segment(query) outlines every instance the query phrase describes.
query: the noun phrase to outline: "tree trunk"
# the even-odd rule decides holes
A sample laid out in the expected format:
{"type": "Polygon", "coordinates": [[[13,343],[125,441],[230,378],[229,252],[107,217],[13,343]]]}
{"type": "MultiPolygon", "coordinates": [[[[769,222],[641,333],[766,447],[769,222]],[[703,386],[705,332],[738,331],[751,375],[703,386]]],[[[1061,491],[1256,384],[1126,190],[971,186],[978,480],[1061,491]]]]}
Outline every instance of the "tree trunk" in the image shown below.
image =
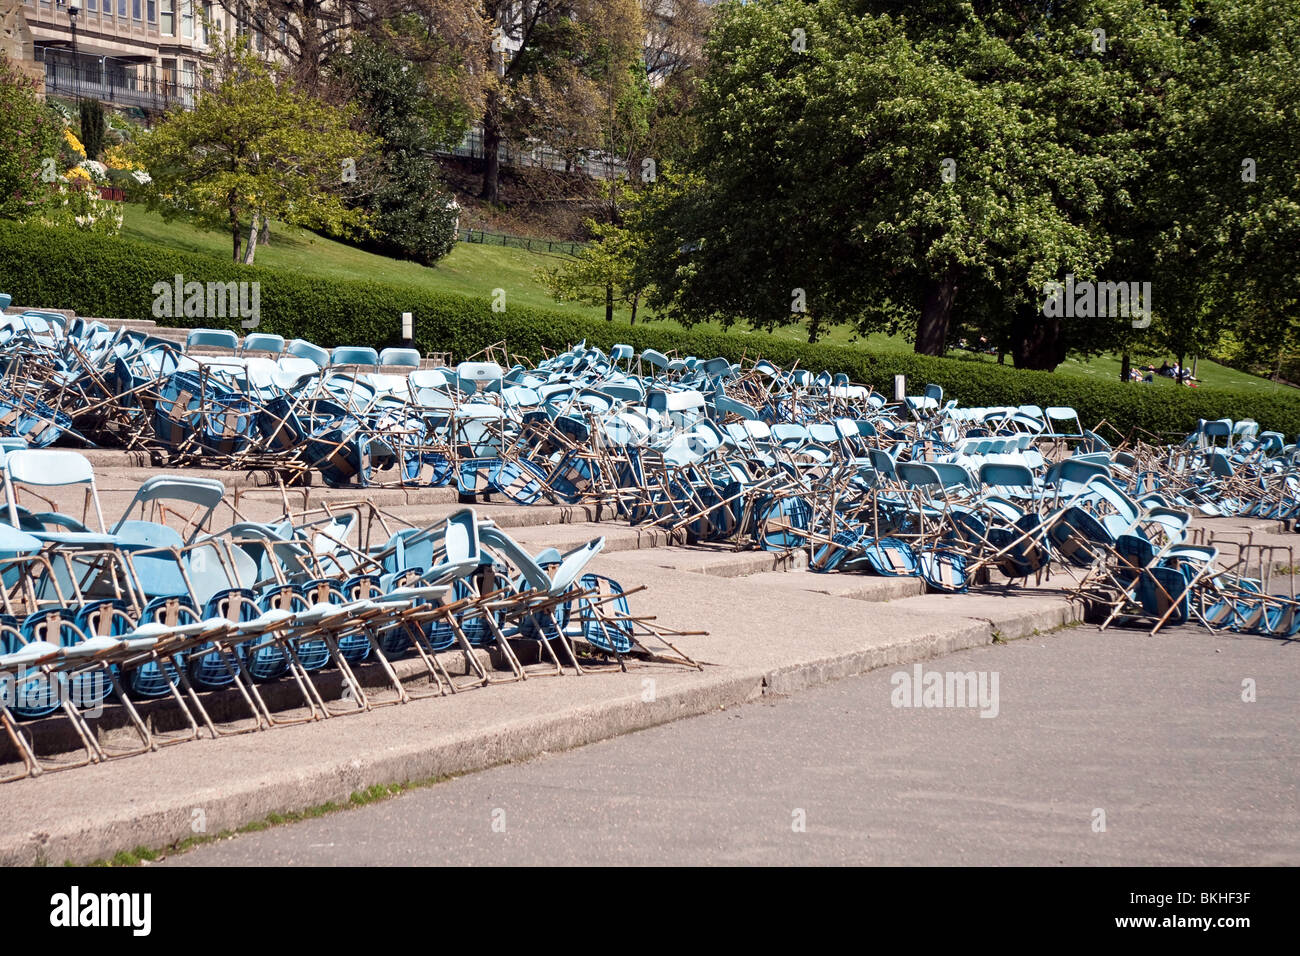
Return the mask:
{"type": "Polygon", "coordinates": [[[263,218],[259,232],[258,241],[262,246],[268,245],[271,237],[269,226],[270,222],[269,218],[263,218]]]}
{"type": "Polygon", "coordinates": [[[614,315],[614,301],[613,288],[612,284],[607,283],[605,291],[606,292],[605,301],[605,318],[607,322],[612,322],[614,315]]]}
{"type": "Polygon", "coordinates": [[[927,281],[917,331],[915,346],[915,353],[937,356],[941,356],[945,353],[946,337],[958,284],[956,270],[950,269],[941,275],[927,281]]]}
{"type": "Polygon", "coordinates": [[[498,153],[501,140],[500,129],[490,109],[484,116],[483,127],[484,159],[484,172],[480,198],[490,203],[497,203],[499,194],[499,157],[498,153]]]}
{"type": "Polygon", "coordinates": [[[1127,350],[1122,353],[1122,359],[1120,375],[1121,382],[1128,382],[1130,379],[1132,367],[1130,354],[1127,350]]]}
{"type": "Polygon", "coordinates": [[[244,265],[252,265],[254,261],[256,247],[259,228],[259,215],[254,212],[251,222],[244,261],[244,265]]]}
{"type": "Polygon", "coordinates": [[[1031,304],[1018,310],[1013,320],[1012,339],[1014,367],[1019,368],[1052,371],[1064,360],[1068,347],[1061,320],[1043,316],[1040,310],[1031,304]]]}
{"type": "Polygon", "coordinates": [[[630,324],[634,326],[636,321],[639,302],[639,293],[634,295],[631,302],[631,313],[630,324]]]}
{"type": "Polygon", "coordinates": [[[808,343],[816,343],[820,335],[820,315],[814,315],[809,321],[808,343]]]}

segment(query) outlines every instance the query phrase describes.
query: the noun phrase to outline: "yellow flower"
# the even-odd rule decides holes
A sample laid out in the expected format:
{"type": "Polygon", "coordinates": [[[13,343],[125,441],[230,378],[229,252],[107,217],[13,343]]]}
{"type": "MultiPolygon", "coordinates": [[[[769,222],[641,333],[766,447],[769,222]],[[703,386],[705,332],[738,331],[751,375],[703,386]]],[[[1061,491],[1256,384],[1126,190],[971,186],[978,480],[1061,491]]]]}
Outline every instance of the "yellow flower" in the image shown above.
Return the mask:
{"type": "Polygon", "coordinates": [[[89,186],[92,182],[92,178],[89,172],[85,169],[78,166],[68,170],[65,175],[69,182],[78,182],[89,186]]]}
{"type": "Polygon", "coordinates": [[[84,147],[70,129],[65,128],[63,132],[67,144],[72,150],[83,158],[86,158],[86,152],[84,147]]]}
{"type": "Polygon", "coordinates": [[[105,151],[104,156],[104,160],[105,165],[112,169],[130,171],[136,168],[125,158],[125,150],[123,146],[119,145],[110,145],[105,151]]]}

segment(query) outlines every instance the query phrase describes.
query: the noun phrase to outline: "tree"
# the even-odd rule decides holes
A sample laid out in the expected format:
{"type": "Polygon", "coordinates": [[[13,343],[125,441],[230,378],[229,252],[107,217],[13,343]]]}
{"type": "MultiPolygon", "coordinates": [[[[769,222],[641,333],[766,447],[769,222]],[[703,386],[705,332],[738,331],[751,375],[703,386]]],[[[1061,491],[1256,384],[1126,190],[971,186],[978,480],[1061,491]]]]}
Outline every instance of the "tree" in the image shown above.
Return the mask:
{"type": "Polygon", "coordinates": [[[37,82],[23,74],[11,63],[4,52],[0,50],[0,143],[4,144],[0,151],[0,219],[23,219],[49,195],[56,157],[59,151],[61,125],[39,100],[37,82]],[[51,173],[44,182],[41,175],[46,169],[51,173]]]}
{"type": "Polygon", "coordinates": [[[1295,264],[1295,250],[1300,247],[1300,2],[1289,0],[1207,0],[1197,6],[1188,26],[1196,40],[1185,52],[1185,73],[1191,80],[1171,104],[1168,149],[1172,169],[1157,182],[1162,203],[1152,254],[1161,272],[1173,277],[1161,294],[1174,305],[1160,339],[1176,356],[1207,354],[1228,331],[1241,342],[1244,362],[1273,370],[1283,355],[1300,345],[1300,273],[1295,264]]]}
{"type": "Polygon", "coordinates": [[[96,99],[87,99],[80,102],[79,117],[82,142],[86,152],[86,159],[98,160],[103,147],[105,132],[105,120],[103,106],[96,99]]]}
{"type": "Polygon", "coordinates": [[[637,58],[642,40],[641,18],[637,0],[483,0],[483,14],[492,28],[487,49],[490,73],[482,119],[485,162],[481,198],[496,203],[499,193],[499,147],[506,138],[544,143],[571,155],[599,144],[601,106],[608,101],[607,90],[625,83],[627,66],[637,58]]]}
{"type": "Polygon", "coordinates": [[[434,152],[455,126],[431,96],[424,74],[402,59],[390,45],[362,37],[355,38],[350,56],[340,64],[339,76],[360,112],[360,120],[366,131],[379,139],[378,162],[371,182],[359,181],[353,203],[370,212],[379,249],[431,266],[454,247],[459,206],[444,185],[441,166],[434,152]]]}
{"type": "Polygon", "coordinates": [[[991,282],[1014,283],[1020,296],[1059,271],[1088,272],[1106,251],[1056,199],[1061,181],[1090,176],[1089,166],[1053,142],[1049,121],[1023,108],[1019,89],[986,81],[1012,54],[976,22],[961,22],[925,41],[909,35],[906,20],[867,12],[854,0],[829,0],[815,5],[773,0],[720,10],[707,45],[710,67],[700,86],[698,145],[682,165],[679,182],[646,212],[652,233],[653,304],[688,322],[714,318],[728,324],[742,319],[767,328],[806,320],[813,341],[827,323],[853,321],[860,330],[914,328],[917,351],[941,355],[959,293],[979,302],[991,282]]]}
{"type": "Polygon", "coordinates": [[[217,0],[223,11],[239,25],[241,32],[255,38],[256,44],[289,65],[290,73],[299,87],[312,95],[322,95],[326,75],[348,58],[354,36],[400,39],[406,59],[426,72],[432,85],[445,95],[445,105],[454,113],[477,108],[485,61],[485,25],[478,0],[217,0]]]}
{"type": "Polygon", "coordinates": [[[189,218],[205,228],[230,230],[234,261],[239,262],[242,236],[248,235],[245,263],[253,263],[259,224],[270,217],[298,225],[345,233],[364,231],[368,222],[364,212],[346,207],[341,188],[356,170],[364,168],[375,139],[350,128],[354,110],[334,108],[297,91],[289,80],[278,78],[244,46],[225,54],[220,81],[199,95],[192,111],[172,110],[154,129],[135,143],[134,155],[148,170],[153,179],[145,194],[151,208],[160,209],[166,218],[189,218]]]}
{"type": "Polygon", "coordinates": [[[635,323],[639,305],[646,292],[644,280],[636,273],[636,262],[644,253],[639,247],[642,235],[638,230],[587,220],[586,224],[595,239],[562,267],[538,270],[536,277],[558,302],[575,301],[606,308],[606,321],[613,321],[615,305],[625,305],[631,309],[631,323],[635,323]]]}
{"type": "Polygon", "coordinates": [[[643,55],[647,72],[658,84],[699,68],[704,62],[704,42],[708,32],[712,12],[710,6],[702,0],[642,0],[641,7],[646,36],[643,55]]]}

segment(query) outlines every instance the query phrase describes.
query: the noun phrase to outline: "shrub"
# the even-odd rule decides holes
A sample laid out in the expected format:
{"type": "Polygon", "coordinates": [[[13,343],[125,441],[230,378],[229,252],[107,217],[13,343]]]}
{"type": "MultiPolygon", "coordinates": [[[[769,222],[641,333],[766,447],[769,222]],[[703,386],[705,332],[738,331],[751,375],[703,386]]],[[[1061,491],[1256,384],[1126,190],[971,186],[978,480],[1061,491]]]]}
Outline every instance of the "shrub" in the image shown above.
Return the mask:
{"type": "Polygon", "coordinates": [[[87,159],[94,160],[98,158],[103,147],[106,125],[103,107],[96,99],[81,100],[80,107],[80,121],[81,139],[84,146],[87,159]]]}
{"type": "MultiPolygon", "coordinates": [[[[606,349],[617,343],[705,357],[724,356],[732,361],[762,356],[780,365],[842,373],[889,394],[894,374],[906,374],[913,395],[927,383],[942,385],[945,395],[969,406],[1036,404],[1072,406],[1089,427],[1105,421],[1126,434],[1135,427],[1166,435],[1187,433],[1200,418],[1256,419],[1262,427],[1294,436],[1300,431],[1300,394],[1290,388],[1274,394],[1209,388],[1191,389],[1077,379],[1047,372],[1025,371],[984,362],[894,353],[875,353],[856,346],[797,343],[763,334],[675,328],[652,324],[630,326],[553,311],[509,306],[507,313],[493,313],[490,300],[407,287],[309,277],[264,267],[249,267],[141,242],[0,222],[0,288],[20,303],[72,309],[83,315],[152,320],[153,284],[182,273],[188,281],[260,281],[262,330],[310,340],[322,345],[361,344],[382,347],[398,343],[400,312],[413,311],[417,345],[424,350],[450,351],[460,361],[503,339],[510,352],[535,359],[583,340],[606,349]]],[[[224,327],[240,331],[238,317],[226,319],[166,319],[162,324],[224,327]]]]}

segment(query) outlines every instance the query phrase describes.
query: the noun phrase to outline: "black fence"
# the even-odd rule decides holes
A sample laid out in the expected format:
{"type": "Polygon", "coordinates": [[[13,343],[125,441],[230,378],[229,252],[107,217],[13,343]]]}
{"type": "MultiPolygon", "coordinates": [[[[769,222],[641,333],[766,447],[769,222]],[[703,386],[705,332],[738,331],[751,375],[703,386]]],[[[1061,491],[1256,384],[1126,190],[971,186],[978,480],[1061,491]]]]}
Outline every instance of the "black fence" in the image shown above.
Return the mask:
{"type": "Polygon", "coordinates": [[[189,109],[193,104],[194,90],[167,79],[146,75],[144,66],[137,70],[134,64],[126,66],[111,62],[111,58],[83,57],[75,67],[70,56],[56,54],[47,50],[45,61],[45,91],[47,95],[96,99],[108,105],[161,112],[178,105],[189,109]]]}
{"type": "Polygon", "coordinates": [[[462,229],[458,237],[460,241],[480,244],[522,248],[530,251],[558,253],[575,256],[585,247],[584,243],[522,237],[470,229],[462,229]]]}
{"type": "MultiPolygon", "coordinates": [[[[497,149],[500,164],[519,167],[531,167],[566,173],[581,172],[592,178],[625,180],[627,176],[625,163],[598,150],[583,150],[567,155],[541,144],[531,147],[520,147],[503,140],[497,149]]],[[[475,125],[468,130],[462,142],[453,148],[442,151],[444,155],[481,160],[486,156],[482,127],[475,125]]]]}

